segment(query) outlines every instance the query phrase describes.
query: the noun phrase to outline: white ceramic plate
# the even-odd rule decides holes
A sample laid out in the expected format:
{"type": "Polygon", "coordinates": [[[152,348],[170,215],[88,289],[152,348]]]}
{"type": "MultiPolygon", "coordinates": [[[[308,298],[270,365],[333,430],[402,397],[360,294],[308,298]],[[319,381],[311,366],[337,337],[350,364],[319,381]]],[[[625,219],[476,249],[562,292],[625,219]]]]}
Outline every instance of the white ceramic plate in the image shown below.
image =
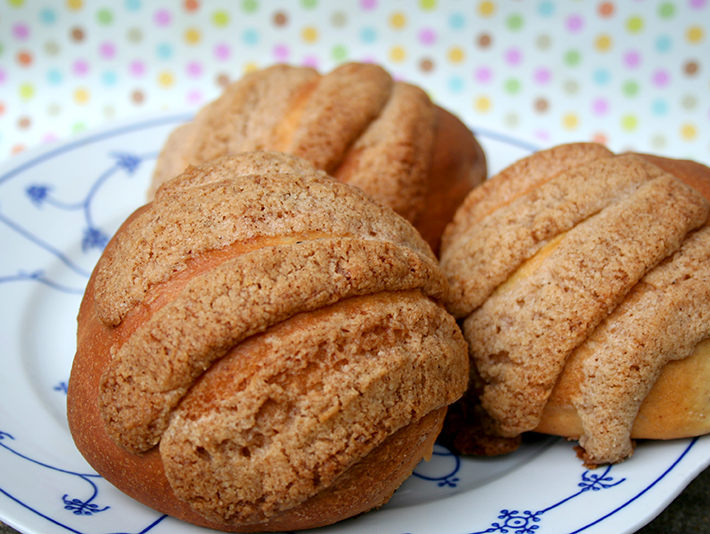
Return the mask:
{"type": "MultiPolygon", "coordinates": [[[[163,516],[124,496],[92,471],[74,447],[65,419],[66,387],[75,346],[75,319],[83,288],[106,240],[132,210],[142,204],[155,159],[169,131],[188,117],[184,115],[163,115],[104,129],[62,144],[18,156],[0,169],[0,395],[0,520],[23,532],[50,534],[71,532],[82,534],[194,533],[204,530],[163,516]]],[[[533,438],[514,454],[494,459],[462,459],[437,446],[433,460],[420,466],[383,509],[317,531],[330,534],[469,534],[487,532],[526,534],[633,532],[652,519],[710,462],[710,437],[694,440],[640,443],[632,460],[610,468],[587,471],[576,457],[571,444],[555,438],[533,438]]],[[[477,130],[493,173],[536,147],[492,132],[477,130]]]]}

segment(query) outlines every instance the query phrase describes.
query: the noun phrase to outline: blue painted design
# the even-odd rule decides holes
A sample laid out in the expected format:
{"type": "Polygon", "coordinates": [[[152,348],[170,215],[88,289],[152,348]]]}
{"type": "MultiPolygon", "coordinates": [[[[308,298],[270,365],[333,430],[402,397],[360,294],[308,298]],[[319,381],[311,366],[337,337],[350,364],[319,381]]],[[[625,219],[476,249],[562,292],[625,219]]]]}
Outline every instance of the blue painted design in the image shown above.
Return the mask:
{"type": "Polygon", "coordinates": [[[68,392],[68,383],[65,381],[61,381],[55,386],[54,386],[53,390],[56,391],[64,393],[66,395],[68,392]]]}
{"type": "Polygon", "coordinates": [[[581,474],[582,480],[578,485],[581,489],[577,492],[547,508],[533,512],[529,510],[522,511],[503,509],[497,518],[503,521],[492,523],[489,529],[471,534],[480,534],[498,532],[503,534],[511,532],[518,534],[531,534],[540,528],[538,524],[541,520],[541,516],[550,511],[561,506],[591,490],[597,491],[614,487],[622,483],[627,479],[615,480],[609,474],[613,466],[608,466],[600,475],[595,472],[587,470],[581,474]]]}
{"type": "MultiPolygon", "coordinates": [[[[441,445],[436,443],[432,456],[447,458],[449,458],[454,460],[453,468],[444,472],[442,475],[437,476],[425,475],[415,469],[412,474],[416,477],[427,481],[436,482],[439,487],[455,488],[460,480],[457,474],[460,470],[461,466],[461,461],[460,457],[441,445]]],[[[441,463],[436,464],[443,467],[447,464],[441,463]]]]}
{"type": "MultiPolygon", "coordinates": [[[[16,439],[7,432],[0,431],[0,447],[29,462],[56,472],[79,478],[89,484],[92,490],[91,494],[87,499],[71,498],[68,494],[64,494],[61,498],[64,505],[64,509],[76,516],[87,517],[110,509],[110,506],[102,506],[94,502],[100,493],[94,479],[101,479],[100,475],[91,473],[79,473],[59,468],[33,459],[11,448],[3,441],[16,439]]],[[[70,532],[79,534],[83,533],[54,518],[49,517],[31,506],[14,497],[8,492],[0,487],[0,492],[27,509],[57,525],[61,526],[70,532]]],[[[167,516],[161,516],[136,534],[142,534],[147,532],[157,525],[167,516]]],[[[127,533],[112,533],[116,534],[129,534],[127,533]]]]}

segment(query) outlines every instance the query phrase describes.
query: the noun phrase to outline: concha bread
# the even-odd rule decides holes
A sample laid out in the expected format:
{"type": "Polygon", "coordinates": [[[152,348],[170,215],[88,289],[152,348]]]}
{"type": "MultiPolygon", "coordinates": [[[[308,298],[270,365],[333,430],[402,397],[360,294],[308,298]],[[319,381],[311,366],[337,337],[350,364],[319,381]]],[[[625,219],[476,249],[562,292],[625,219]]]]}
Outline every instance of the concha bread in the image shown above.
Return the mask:
{"type": "Polygon", "coordinates": [[[169,138],[157,162],[150,197],[159,185],[183,172],[191,164],[201,164],[225,155],[257,150],[270,150],[290,153],[305,159],[339,180],[359,187],[412,222],[436,253],[442,231],[467,193],[486,179],[486,165],[484,153],[470,130],[455,116],[431,102],[423,90],[410,84],[394,80],[383,68],[372,64],[347,63],[322,76],[313,68],[278,65],[253,72],[227,87],[221,97],[204,107],[191,122],[176,129],[169,138]]]}
{"type": "Polygon", "coordinates": [[[356,188],[338,182],[294,156],[264,151],[222,158],[189,170],[157,191],[154,201],[133,213],[108,244],[89,282],[78,316],[78,346],[69,384],[68,419],[77,447],[99,474],[133,498],[171,516],[214,529],[243,532],[304,529],[329,524],[382,505],[433,446],[448,406],[465,392],[468,363],[465,342],[455,321],[439,303],[447,286],[429,247],[409,223],[356,188]]]}
{"type": "MultiPolygon", "coordinates": [[[[707,224],[709,204],[700,192],[708,193],[710,170],[700,164],[632,154],[615,155],[600,145],[580,143],[545,150],[516,163],[474,193],[463,204],[443,237],[441,264],[451,286],[447,306],[462,321],[473,367],[472,386],[481,395],[467,395],[469,404],[480,401],[492,439],[513,440],[529,430],[579,439],[585,464],[594,465],[621,461],[633,453],[632,438],[670,439],[710,433],[710,357],[707,340],[710,334],[710,232],[707,224]]],[[[479,414],[474,405],[457,410],[456,427],[444,430],[449,437],[461,433],[460,444],[472,439],[460,413],[479,414]]]]}

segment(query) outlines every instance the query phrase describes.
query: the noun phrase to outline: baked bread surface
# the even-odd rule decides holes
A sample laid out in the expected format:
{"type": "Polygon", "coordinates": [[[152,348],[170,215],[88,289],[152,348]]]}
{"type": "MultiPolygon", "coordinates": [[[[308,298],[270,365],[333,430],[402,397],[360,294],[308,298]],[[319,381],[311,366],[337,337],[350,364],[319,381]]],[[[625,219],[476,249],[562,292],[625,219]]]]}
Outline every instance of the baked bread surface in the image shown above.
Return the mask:
{"type": "Polygon", "coordinates": [[[337,182],[298,158],[280,153],[252,152],[195,167],[157,192],[154,202],[136,211],[112,239],[91,277],[79,314],[78,347],[70,382],[68,404],[70,428],[80,450],[97,471],[128,494],[161,511],[204,526],[233,531],[293,530],[328,524],[383,504],[432,447],[446,410],[465,390],[468,365],[465,343],[455,321],[438,302],[446,293],[446,284],[432,251],[409,223],[356,188],[337,182]]]}
{"type": "Polygon", "coordinates": [[[710,183],[710,171],[701,172],[696,164],[656,159],[633,154],[615,156],[596,144],[563,145],[534,155],[502,172],[504,183],[522,169],[536,169],[536,161],[542,162],[538,175],[505,197],[495,192],[506,187],[490,185],[492,199],[476,191],[483,208],[466,200],[460,209],[476,213],[457,214],[445,235],[440,261],[451,285],[448,308],[461,319],[475,373],[472,382],[479,381],[481,405],[495,437],[514,439],[523,432],[535,430],[579,439],[588,465],[618,462],[633,453],[631,437],[666,439],[710,432],[708,399],[699,402],[707,366],[698,358],[688,359],[685,383],[693,384],[684,403],[659,402],[663,371],[669,362],[679,363],[699,348],[710,334],[707,324],[708,300],[707,226],[708,202],[698,191],[697,184],[710,183]],[[647,397],[658,413],[639,408],[647,397]],[[679,180],[692,175],[691,187],[679,180]],[[551,159],[564,161],[564,165],[551,165],[551,159]],[[652,393],[659,382],[659,394],[652,393]]]}
{"type": "Polygon", "coordinates": [[[223,95],[200,111],[193,121],[176,129],[169,138],[158,160],[149,197],[159,185],[183,172],[190,165],[202,164],[227,155],[257,150],[286,152],[306,160],[339,180],[359,187],[379,202],[389,206],[412,223],[436,252],[442,231],[467,193],[486,179],[486,165],[484,153],[470,130],[449,112],[433,104],[424,91],[416,86],[395,80],[381,67],[371,64],[346,63],[323,75],[310,68],[277,65],[250,73],[227,87],[223,95]]]}

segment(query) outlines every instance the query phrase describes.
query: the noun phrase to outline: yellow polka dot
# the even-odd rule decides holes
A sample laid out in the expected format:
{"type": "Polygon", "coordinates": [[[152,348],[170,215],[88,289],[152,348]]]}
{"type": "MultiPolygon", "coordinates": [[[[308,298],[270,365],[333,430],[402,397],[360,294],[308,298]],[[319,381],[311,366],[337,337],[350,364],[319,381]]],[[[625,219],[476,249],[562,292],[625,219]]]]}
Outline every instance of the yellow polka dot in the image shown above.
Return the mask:
{"type": "Polygon", "coordinates": [[[318,32],[316,28],[312,27],[307,27],[302,30],[301,36],[303,41],[307,43],[313,43],[318,40],[318,32]]]}
{"type": "Polygon", "coordinates": [[[703,29],[699,26],[692,26],[687,29],[686,36],[687,40],[691,43],[699,43],[704,38],[703,29]]]}
{"type": "Polygon", "coordinates": [[[390,16],[389,21],[390,26],[396,29],[401,29],[405,27],[407,23],[406,17],[403,13],[399,12],[395,12],[390,16]]]}
{"type": "Polygon", "coordinates": [[[395,46],[390,51],[390,59],[395,62],[401,62],[405,60],[406,56],[406,53],[403,47],[395,46]]]}
{"type": "Polygon", "coordinates": [[[420,5],[423,10],[431,10],[436,9],[437,4],[436,0],[420,0],[420,5]]]}
{"type": "Polygon", "coordinates": [[[79,88],[74,91],[73,96],[74,101],[78,104],[85,104],[89,102],[90,98],[90,92],[85,88],[79,88]]]}
{"type": "Polygon", "coordinates": [[[636,129],[638,125],[638,120],[636,116],[632,115],[624,115],[621,120],[621,125],[624,130],[628,131],[632,131],[636,129]]]}
{"type": "Polygon", "coordinates": [[[479,14],[484,17],[492,16],[495,12],[495,4],[490,1],[484,1],[479,3],[478,10],[479,14]]]}
{"type": "Polygon", "coordinates": [[[572,113],[567,113],[562,118],[562,125],[565,129],[570,130],[577,128],[579,125],[579,118],[576,114],[572,113]]]}
{"type": "Polygon", "coordinates": [[[246,74],[254,72],[261,69],[260,68],[258,64],[252,62],[248,63],[244,66],[244,74],[246,74]]]}
{"type": "Polygon", "coordinates": [[[24,0],[8,0],[8,3],[13,7],[22,7],[24,3],[24,0]]]}
{"type": "Polygon", "coordinates": [[[695,125],[690,123],[686,123],[681,126],[680,133],[682,139],[688,141],[694,140],[697,136],[698,133],[695,125]]]}
{"type": "Polygon", "coordinates": [[[160,74],[158,78],[158,82],[160,86],[167,88],[173,85],[175,80],[173,75],[169,72],[165,71],[160,74]]]}
{"type": "Polygon", "coordinates": [[[484,113],[489,111],[492,107],[492,102],[488,97],[484,96],[479,96],[474,102],[474,106],[477,111],[484,113]]]}
{"type": "Polygon", "coordinates": [[[20,86],[19,90],[20,96],[23,100],[28,100],[32,98],[35,94],[35,89],[33,85],[29,83],[25,83],[20,86]]]}
{"type": "Polygon", "coordinates": [[[460,63],[465,59],[465,55],[463,49],[459,47],[452,47],[448,53],[448,58],[451,63],[460,63]]]}
{"type": "Polygon", "coordinates": [[[229,25],[229,14],[224,11],[218,11],[213,14],[212,20],[215,26],[222,27],[229,25]]]}
{"type": "Polygon", "coordinates": [[[197,44],[201,41],[201,34],[199,30],[195,28],[189,28],[185,33],[184,38],[187,43],[192,45],[197,44]]]}
{"type": "Polygon", "coordinates": [[[82,9],[83,5],[83,0],[67,0],[67,7],[72,10],[78,10],[82,9]]]}
{"type": "Polygon", "coordinates": [[[595,47],[598,51],[603,52],[608,51],[612,46],[612,39],[610,35],[606,34],[602,34],[597,37],[595,41],[595,47]]]}

